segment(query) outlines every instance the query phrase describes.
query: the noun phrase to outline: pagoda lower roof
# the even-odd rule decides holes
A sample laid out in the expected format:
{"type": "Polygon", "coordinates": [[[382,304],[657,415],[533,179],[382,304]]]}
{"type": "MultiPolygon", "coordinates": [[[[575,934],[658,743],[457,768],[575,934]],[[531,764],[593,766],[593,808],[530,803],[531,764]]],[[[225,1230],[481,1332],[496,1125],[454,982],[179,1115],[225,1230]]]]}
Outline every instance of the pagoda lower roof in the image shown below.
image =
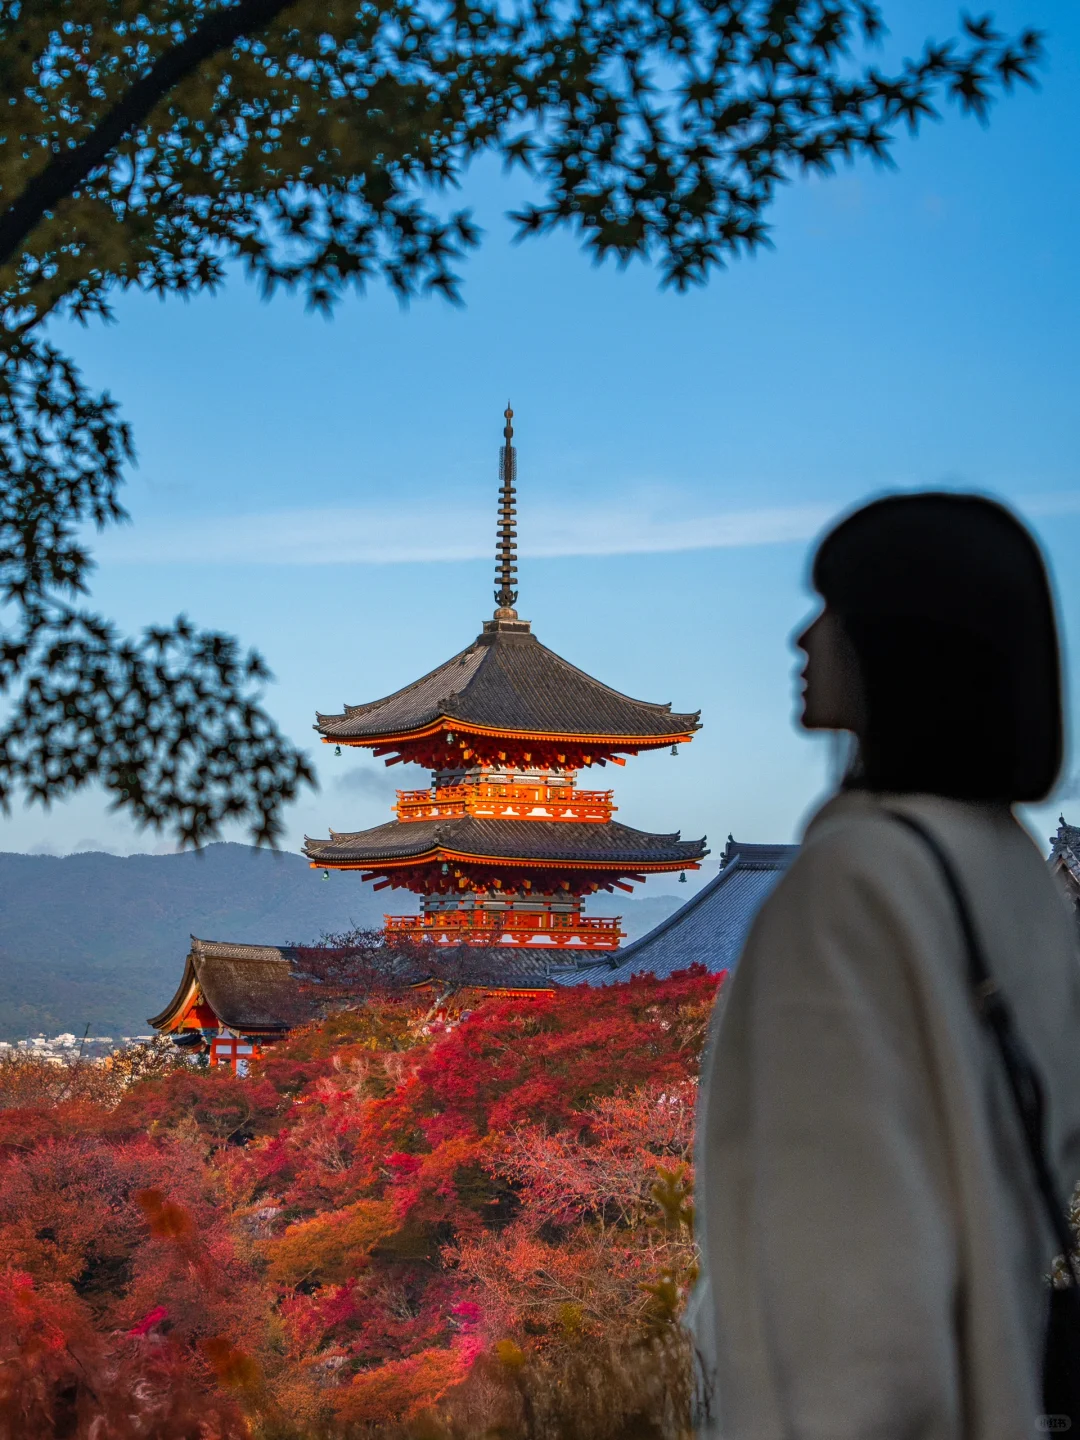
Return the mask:
{"type": "Polygon", "coordinates": [[[606,823],[547,822],[532,820],[487,820],[465,815],[457,819],[400,822],[394,821],[360,832],[331,834],[328,840],[305,838],[304,853],[314,862],[329,865],[347,865],[378,868],[430,860],[490,861],[555,868],[566,866],[619,872],[695,865],[707,853],[704,840],[682,841],[679,834],[650,834],[613,821],[606,823]]]}
{"type": "Polygon", "coordinates": [[[699,728],[699,713],[673,713],[670,705],[638,701],[597,681],[541,644],[524,621],[488,621],[475,643],[417,681],[378,701],[345,707],[342,714],[318,714],[315,729],[330,741],[377,746],[417,738],[456,724],[476,733],[526,739],[533,737],[595,744],[599,750],[651,748],[687,739],[699,728]]]}

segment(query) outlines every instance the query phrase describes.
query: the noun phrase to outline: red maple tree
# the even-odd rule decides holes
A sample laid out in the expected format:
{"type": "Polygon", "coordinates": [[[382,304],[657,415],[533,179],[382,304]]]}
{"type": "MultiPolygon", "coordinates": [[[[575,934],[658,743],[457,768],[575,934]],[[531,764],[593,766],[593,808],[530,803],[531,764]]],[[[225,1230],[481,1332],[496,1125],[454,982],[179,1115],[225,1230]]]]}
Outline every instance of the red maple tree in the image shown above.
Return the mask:
{"type": "Polygon", "coordinates": [[[52,1089],[0,1082],[0,1272],[0,1436],[152,1436],[313,1435],[453,1420],[454,1405],[490,1424],[492,1406],[511,1404],[527,1433],[541,1434],[525,1376],[572,1363],[584,1335],[593,1346],[637,1345],[671,1328],[695,1264],[688,1221],[695,1075],[717,980],[696,969],[671,978],[449,1009],[433,1019],[428,1002],[379,997],[294,1032],[241,1078],[180,1063],[133,1080],[52,1089]]]}

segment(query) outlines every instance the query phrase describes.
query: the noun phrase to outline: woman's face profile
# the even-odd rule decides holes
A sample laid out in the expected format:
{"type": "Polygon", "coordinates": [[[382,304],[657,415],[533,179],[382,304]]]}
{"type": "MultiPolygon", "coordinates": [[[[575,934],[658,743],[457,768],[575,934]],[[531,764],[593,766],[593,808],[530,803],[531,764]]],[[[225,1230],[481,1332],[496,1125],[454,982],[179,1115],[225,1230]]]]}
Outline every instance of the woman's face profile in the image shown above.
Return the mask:
{"type": "Polygon", "coordinates": [[[799,673],[800,691],[799,723],[807,730],[834,730],[861,733],[864,708],[861,679],[855,650],[839,618],[825,606],[795,639],[795,646],[805,654],[805,661],[799,673]]]}

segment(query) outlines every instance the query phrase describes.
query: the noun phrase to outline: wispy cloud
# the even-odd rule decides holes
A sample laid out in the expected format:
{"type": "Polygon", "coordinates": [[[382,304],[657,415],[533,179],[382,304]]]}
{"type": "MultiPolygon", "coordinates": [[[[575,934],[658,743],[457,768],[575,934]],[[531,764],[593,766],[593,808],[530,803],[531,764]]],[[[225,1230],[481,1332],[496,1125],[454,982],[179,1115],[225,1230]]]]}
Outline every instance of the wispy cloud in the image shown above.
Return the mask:
{"type": "Polygon", "coordinates": [[[358,765],[346,771],[333,781],[335,789],[350,794],[382,802],[393,800],[399,785],[406,783],[401,777],[358,765]]]}
{"type": "MultiPolygon", "coordinates": [[[[101,537],[94,546],[99,557],[111,564],[138,563],[319,565],[324,564],[450,562],[488,558],[494,546],[494,512],[425,505],[320,508],[209,518],[196,523],[149,521],[101,537]]],[[[566,501],[545,511],[523,512],[519,526],[522,555],[536,557],[636,554],[766,545],[812,539],[833,512],[827,505],[780,507],[702,514],[683,496],[652,496],[585,507],[566,501]]]]}
{"type": "MultiPolygon", "coordinates": [[[[490,558],[494,546],[495,510],[460,507],[450,502],[409,496],[400,503],[296,509],[179,521],[148,520],[91,540],[98,557],[110,564],[264,564],[288,566],[456,562],[490,558]]],[[[825,503],[720,511],[702,510],[699,496],[664,486],[652,486],[584,505],[567,496],[554,498],[544,507],[523,506],[519,522],[520,551],[527,558],[621,555],[764,546],[812,540],[843,507],[825,503]]],[[[1080,490],[1014,496],[1010,503],[1033,520],[1080,513],[1080,490]]]]}
{"type": "Polygon", "coordinates": [[[1027,516],[1035,519],[1056,517],[1076,514],[1080,513],[1080,491],[1068,490],[1055,492],[1032,494],[1014,500],[1017,509],[1027,516]]]}

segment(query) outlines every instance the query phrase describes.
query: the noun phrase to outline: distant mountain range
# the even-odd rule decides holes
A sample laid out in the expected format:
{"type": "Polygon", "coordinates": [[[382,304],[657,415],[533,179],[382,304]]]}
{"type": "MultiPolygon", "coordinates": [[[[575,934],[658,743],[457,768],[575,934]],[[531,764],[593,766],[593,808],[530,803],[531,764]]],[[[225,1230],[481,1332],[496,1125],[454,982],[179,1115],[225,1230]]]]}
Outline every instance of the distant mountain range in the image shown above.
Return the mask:
{"type": "MultiPolygon", "coordinates": [[[[157,1013],[171,997],[179,981],[191,933],[209,939],[278,944],[313,940],[325,932],[379,924],[386,908],[407,910],[399,897],[391,902],[351,875],[332,872],[327,882],[298,855],[270,853],[239,844],[219,843],[197,853],[121,857],[95,852],[58,857],[0,853],[0,1040],[68,1031],[117,1037],[148,1032],[147,1016],[157,1013]]],[[[622,914],[630,939],[649,930],[679,906],[671,895],[638,899],[599,897],[589,905],[592,914],[622,914]]]]}

